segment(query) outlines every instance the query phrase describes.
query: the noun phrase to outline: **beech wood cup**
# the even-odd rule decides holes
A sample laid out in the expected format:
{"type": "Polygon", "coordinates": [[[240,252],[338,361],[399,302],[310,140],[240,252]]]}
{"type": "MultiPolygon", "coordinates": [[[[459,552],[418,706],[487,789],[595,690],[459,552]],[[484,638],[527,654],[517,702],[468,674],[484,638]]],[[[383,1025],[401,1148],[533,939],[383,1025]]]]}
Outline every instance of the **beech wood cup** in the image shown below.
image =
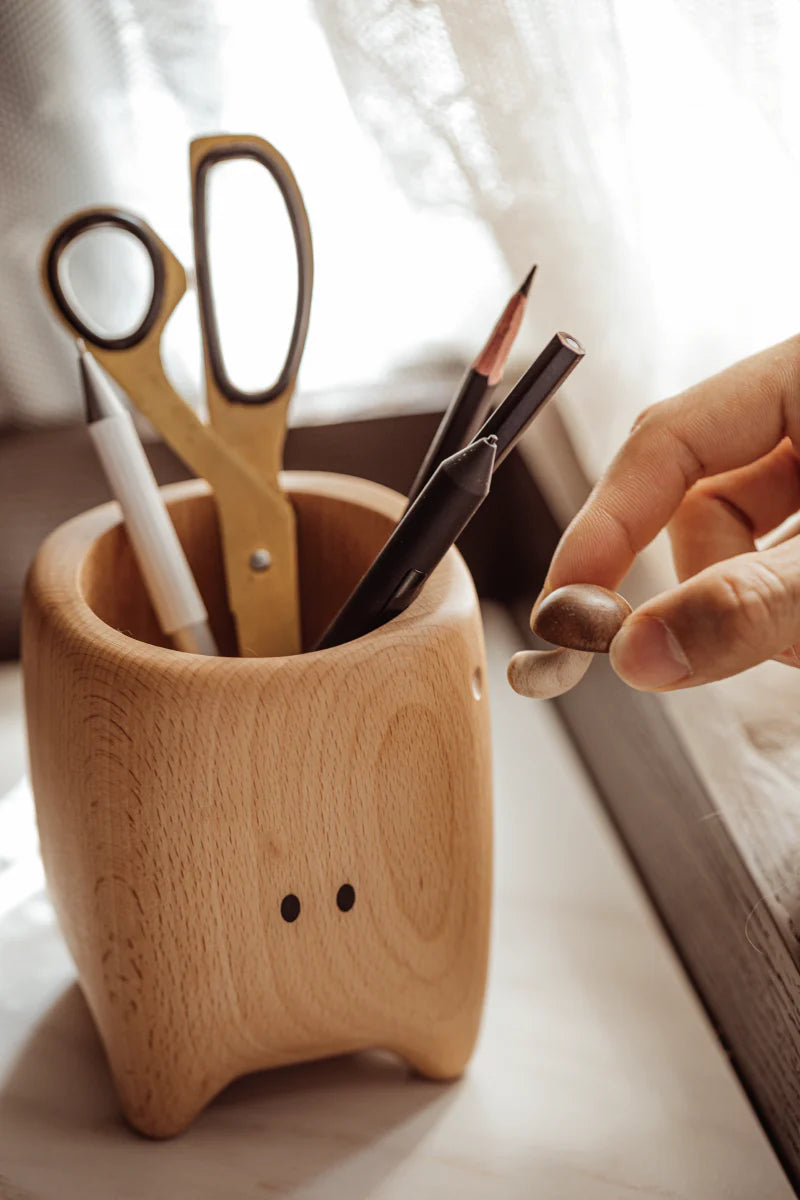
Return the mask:
{"type": "MultiPolygon", "coordinates": [[[[491,857],[490,741],[483,636],[473,584],[461,557],[452,549],[409,610],[364,638],[326,651],[281,658],[205,658],[168,649],[159,631],[115,503],[70,520],[43,543],[28,578],[23,619],[23,660],[32,777],[47,884],[108,1057],[124,1112],[133,1126],[152,1137],[176,1134],[231,1079],[257,1069],[376,1046],[396,1051],[428,1077],[460,1075],[473,1049],[483,1003],[490,917],[491,857]]],[[[312,645],[389,533],[405,502],[395,492],[365,481],[325,474],[284,473],[281,480],[296,507],[304,642],[312,645]]],[[[234,646],[233,625],[226,607],[216,506],[205,482],[193,481],[163,489],[222,650],[234,646]]]]}

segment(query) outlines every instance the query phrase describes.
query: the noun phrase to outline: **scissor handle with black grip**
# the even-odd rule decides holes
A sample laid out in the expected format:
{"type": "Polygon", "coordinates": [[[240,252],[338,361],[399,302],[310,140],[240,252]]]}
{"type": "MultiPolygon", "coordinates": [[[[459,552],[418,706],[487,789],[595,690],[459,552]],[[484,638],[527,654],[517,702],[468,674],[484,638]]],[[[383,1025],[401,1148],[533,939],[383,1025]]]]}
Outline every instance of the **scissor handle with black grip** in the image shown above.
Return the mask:
{"type": "Polygon", "coordinates": [[[221,395],[230,402],[248,405],[262,405],[279,398],[293,386],[304,349],[309,320],[313,281],[313,252],[309,222],[303,199],[291,169],[276,149],[265,140],[248,135],[224,135],[196,139],[191,143],[190,156],[195,265],[201,319],[211,376],[221,395]],[[297,296],[292,331],[285,359],[275,382],[260,391],[247,392],[234,385],[225,367],[215,307],[208,246],[208,181],[213,168],[223,162],[251,160],[265,168],[275,181],[286,207],[294,238],[297,266],[297,296]]]}
{"type": "Polygon", "coordinates": [[[161,362],[160,345],[165,326],[186,291],[185,271],[174,254],[143,219],[122,208],[98,208],[81,210],[69,216],[53,231],[45,247],[42,260],[42,284],[59,317],[70,333],[86,342],[99,362],[119,384],[139,411],[150,419],[171,447],[197,473],[212,479],[217,458],[229,453],[212,430],[208,429],[168,381],[161,362]],[[69,294],[62,273],[62,258],[77,240],[95,230],[111,227],[131,235],[143,246],[152,268],[152,291],[143,315],[134,328],[120,336],[108,336],[92,325],[69,294]]]}
{"type": "Polygon", "coordinates": [[[179,289],[178,300],[185,290],[185,276],[181,265],[146,222],[133,213],[117,208],[91,208],[74,214],[59,226],[51,236],[45,251],[43,266],[46,286],[59,313],[72,332],[94,347],[110,350],[124,350],[140,344],[155,327],[162,328],[175,306],[165,312],[165,297],[168,274],[179,289]],[[134,237],[146,251],[152,270],[152,291],[144,315],[132,330],[121,336],[105,336],[88,323],[67,293],[60,272],[62,257],[76,241],[93,230],[102,228],[116,228],[134,237]]]}
{"type": "Polygon", "coordinates": [[[313,251],[309,222],[302,196],[289,165],[268,141],[251,135],[219,135],[193,139],[190,149],[195,264],[206,367],[207,404],[211,423],[276,489],[285,438],[287,411],[306,341],[313,285],[313,251]],[[238,160],[252,160],[269,172],[280,192],[288,214],[294,240],[297,268],[297,290],[293,325],[285,359],[276,380],[268,387],[249,393],[235,386],[225,367],[215,306],[208,245],[208,182],[215,165],[238,160]]]}
{"type": "Polygon", "coordinates": [[[248,657],[298,653],[300,636],[296,548],[293,511],[287,498],[223,437],[218,429],[204,423],[173,387],[163,369],[160,346],[164,328],[186,290],[185,272],[176,257],[144,220],[122,209],[98,208],[75,212],[52,233],[42,257],[42,283],[60,319],[71,334],[83,338],[96,358],[137,407],[151,421],[178,456],[198,475],[207,479],[213,488],[219,509],[229,604],[235,619],[240,652],[248,657]],[[59,270],[63,254],[78,237],[101,227],[114,227],[131,234],[145,247],[153,270],[153,291],[143,317],[134,329],[120,337],[106,337],[87,322],[68,296],[59,270]],[[271,569],[253,569],[254,553],[267,550],[271,569]]]}

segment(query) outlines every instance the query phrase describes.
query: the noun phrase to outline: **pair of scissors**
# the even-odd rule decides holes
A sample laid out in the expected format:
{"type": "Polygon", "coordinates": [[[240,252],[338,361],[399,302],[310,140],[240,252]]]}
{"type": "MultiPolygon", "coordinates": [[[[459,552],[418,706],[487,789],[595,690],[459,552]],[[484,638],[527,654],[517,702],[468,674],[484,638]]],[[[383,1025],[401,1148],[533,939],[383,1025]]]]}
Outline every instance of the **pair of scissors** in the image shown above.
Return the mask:
{"type": "Polygon", "coordinates": [[[190,469],[207,480],[213,489],[219,517],[229,604],[235,622],[240,654],[251,657],[293,654],[301,649],[295,513],[279,482],[288,407],[305,344],[313,283],[313,253],[308,218],[299,188],[287,163],[268,141],[249,135],[221,135],[194,139],[189,147],[196,283],[199,303],[209,420],[206,424],[170,384],[161,361],[161,341],[165,326],[186,291],[186,273],[177,258],[143,219],[123,209],[92,208],[73,213],[51,234],[42,259],[43,285],[64,325],[79,338],[190,469]],[[209,264],[207,217],[208,175],[217,163],[249,158],[269,171],[280,191],[290,219],[297,261],[297,296],[294,321],[285,360],[275,382],[259,392],[244,392],[234,385],[226,369],[222,353],[209,264]],[[68,296],[60,272],[62,256],[77,239],[102,226],[116,228],[133,236],[147,253],[152,271],[152,290],[147,308],[137,327],[121,336],[107,337],[91,326],[68,296]]]}

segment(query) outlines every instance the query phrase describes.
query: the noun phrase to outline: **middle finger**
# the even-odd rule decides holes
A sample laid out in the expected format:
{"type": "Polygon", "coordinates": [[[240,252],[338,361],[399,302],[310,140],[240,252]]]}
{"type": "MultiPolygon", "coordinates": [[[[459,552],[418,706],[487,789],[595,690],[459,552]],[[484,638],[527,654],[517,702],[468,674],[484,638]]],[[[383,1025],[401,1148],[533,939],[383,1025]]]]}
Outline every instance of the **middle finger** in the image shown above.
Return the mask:
{"type": "Polygon", "coordinates": [[[682,582],[712,564],[756,548],[755,539],[772,530],[800,506],[800,461],[789,439],[785,439],[775,449],[752,464],[702,480],[688,492],[669,525],[674,563],[679,578],[682,582]]]}

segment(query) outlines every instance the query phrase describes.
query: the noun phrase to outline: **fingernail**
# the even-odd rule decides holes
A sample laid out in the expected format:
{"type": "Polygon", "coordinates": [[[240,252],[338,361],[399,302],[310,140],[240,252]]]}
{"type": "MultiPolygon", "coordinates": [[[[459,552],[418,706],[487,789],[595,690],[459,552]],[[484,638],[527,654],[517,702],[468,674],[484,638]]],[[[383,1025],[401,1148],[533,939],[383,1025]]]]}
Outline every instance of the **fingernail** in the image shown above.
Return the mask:
{"type": "Polygon", "coordinates": [[[664,622],[657,617],[645,616],[635,616],[623,625],[610,647],[610,659],[613,669],[626,683],[640,690],[654,690],[678,683],[692,674],[691,665],[677,638],[664,622]]]}

